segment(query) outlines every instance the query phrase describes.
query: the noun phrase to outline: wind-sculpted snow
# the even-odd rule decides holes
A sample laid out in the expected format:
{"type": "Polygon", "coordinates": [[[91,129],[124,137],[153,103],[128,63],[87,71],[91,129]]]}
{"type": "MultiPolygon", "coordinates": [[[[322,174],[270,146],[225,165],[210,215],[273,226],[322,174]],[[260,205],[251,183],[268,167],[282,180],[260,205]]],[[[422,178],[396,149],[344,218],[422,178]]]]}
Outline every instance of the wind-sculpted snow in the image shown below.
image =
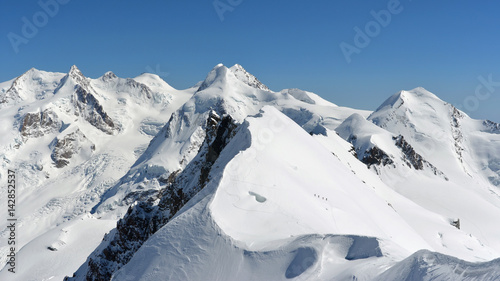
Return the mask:
{"type": "MultiPolygon", "coordinates": [[[[346,179],[355,176],[342,168],[331,169],[338,160],[330,153],[322,153],[319,160],[316,150],[322,150],[321,145],[298,126],[275,109],[266,106],[262,113],[247,119],[214,163],[210,178],[205,187],[199,192],[168,222],[156,232],[141,246],[128,263],[113,274],[112,280],[325,280],[372,280],[394,265],[412,249],[428,247],[399,216],[395,211],[378,197],[373,197],[357,192],[365,188],[359,181],[346,179]],[[322,162],[319,171],[313,172],[308,169],[310,159],[316,159],[322,162]],[[370,221],[379,218],[387,218],[386,223],[378,221],[375,229],[370,226],[370,221]],[[294,144],[306,149],[301,153],[292,149],[294,144]],[[379,238],[363,235],[343,235],[343,233],[373,234],[379,238]],[[330,187],[322,187],[322,181],[329,181],[330,187]],[[307,179],[303,181],[297,179],[299,174],[307,179]],[[326,179],[331,176],[337,180],[331,182],[326,179]],[[328,215],[324,216],[321,210],[326,208],[328,215]],[[265,131],[268,136],[264,142],[262,137],[265,131]],[[362,212],[352,211],[359,208],[366,210],[362,212]],[[350,198],[355,199],[358,203],[350,203],[350,198]],[[263,155],[271,155],[267,160],[263,155]],[[338,192],[344,189],[348,192],[338,192]]],[[[450,226],[448,231],[458,233],[457,229],[450,226]]]]}
{"type": "Polygon", "coordinates": [[[416,281],[439,280],[481,281],[485,281],[500,280],[500,258],[489,262],[475,263],[465,262],[456,258],[423,250],[418,252],[398,263],[376,278],[377,281],[394,281],[407,280],[416,281]]]}

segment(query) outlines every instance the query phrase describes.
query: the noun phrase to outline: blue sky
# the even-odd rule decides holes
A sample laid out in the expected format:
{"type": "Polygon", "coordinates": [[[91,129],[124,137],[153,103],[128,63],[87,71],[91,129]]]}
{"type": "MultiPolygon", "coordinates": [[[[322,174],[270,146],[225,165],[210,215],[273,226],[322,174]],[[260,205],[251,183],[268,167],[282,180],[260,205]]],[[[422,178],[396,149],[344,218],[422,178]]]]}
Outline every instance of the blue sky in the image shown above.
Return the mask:
{"type": "Polygon", "coordinates": [[[57,10],[49,15],[37,1],[3,1],[0,5],[0,82],[12,79],[32,67],[48,71],[67,72],[72,64],[76,64],[86,76],[95,78],[110,70],[122,77],[134,77],[143,72],[159,72],[168,83],[177,88],[186,88],[201,80],[219,61],[229,66],[239,63],[272,89],[297,88],[312,91],[339,105],[374,110],[389,96],[400,90],[423,86],[443,99],[460,107],[473,117],[500,121],[500,72],[500,3],[493,1],[368,0],[306,1],[217,0],[218,13],[212,0],[116,1],[40,0],[53,10],[57,2],[57,10]],[[357,49],[348,62],[340,46],[343,42],[357,49]],[[368,37],[370,42],[355,41],[356,26],[368,37]],[[392,18],[382,17],[383,26],[377,22],[371,11],[377,12],[385,15],[390,14],[392,18]],[[37,28],[35,32],[26,28],[22,17],[37,28]]]}

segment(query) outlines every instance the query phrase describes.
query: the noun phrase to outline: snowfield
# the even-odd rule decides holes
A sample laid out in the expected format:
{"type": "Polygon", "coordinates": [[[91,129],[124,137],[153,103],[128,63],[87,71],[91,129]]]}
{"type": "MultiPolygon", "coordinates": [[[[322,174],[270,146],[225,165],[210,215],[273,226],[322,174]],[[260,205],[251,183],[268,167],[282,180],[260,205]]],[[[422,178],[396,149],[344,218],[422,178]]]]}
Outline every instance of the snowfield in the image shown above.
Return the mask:
{"type": "MultiPolygon", "coordinates": [[[[135,78],[119,78],[110,71],[95,79],[85,77],[74,65],[67,74],[46,72],[32,69],[19,77],[0,84],[0,137],[1,181],[7,181],[7,169],[15,169],[17,179],[16,274],[9,272],[7,261],[8,245],[7,208],[0,209],[0,280],[384,280],[500,280],[500,229],[496,224],[500,219],[500,125],[488,120],[475,120],[421,87],[400,92],[390,97],[374,112],[337,106],[310,92],[297,89],[271,90],[239,64],[229,68],[219,63],[202,82],[188,89],[178,91],[154,74],[143,74],[135,78]]],[[[0,199],[6,202],[7,189],[0,189],[0,199]]]]}

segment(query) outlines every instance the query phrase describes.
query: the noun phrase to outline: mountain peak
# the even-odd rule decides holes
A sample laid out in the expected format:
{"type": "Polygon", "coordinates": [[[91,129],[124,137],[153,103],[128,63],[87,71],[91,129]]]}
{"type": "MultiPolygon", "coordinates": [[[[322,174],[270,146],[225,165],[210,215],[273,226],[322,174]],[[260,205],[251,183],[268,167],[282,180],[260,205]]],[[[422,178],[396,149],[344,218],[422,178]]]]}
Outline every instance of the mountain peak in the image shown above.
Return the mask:
{"type": "Polygon", "coordinates": [[[0,97],[0,104],[6,104],[10,102],[16,102],[25,101],[31,99],[41,99],[52,89],[53,85],[57,84],[58,82],[64,74],[60,73],[45,72],[32,67],[21,75],[11,81],[12,83],[9,88],[5,90],[0,97]]]}
{"type": "Polygon", "coordinates": [[[31,68],[18,77],[17,76],[16,80],[20,80],[30,78],[35,76],[41,72],[41,71],[33,67],[31,68]]]}
{"type": "Polygon", "coordinates": [[[386,100],[378,107],[376,111],[380,111],[384,108],[399,108],[405,103],[407,107],[412,105],[416,105],[420,103],[427,103],[432,100],[437,101],[441,103],[445,103],[441,99],[432,93],[428,91],[422,87],[418,87],[411,90],[403,90],[393,95],[386,100]]]}
{"type": "Polygon", "coordinates": [[[246,72],[246,70],[239,64],[235,64],[231,67],[230,68],[233,72],[237,70],[241,70],[246,72]]]}
{"type": "Polygon", "coordinates": [[[112,71],[111,71],[106,72],[102,77],[101,75],[100,79],[105,82],[118,78],[117,77],[112,71]]]}
{"type": "Polygon", "coordinates": [[[201,91],[209,87],[213,84],[217,82],[222,82],[226,80],[226,76],[229,69],[226,67],[221,63],[217,65],[210,71],[205,79],[197,91],[201,91]]]}
{"type": "Polygon", "coordinates": [[[70,69],[69,74],[80,74],[81,76],[81,71],[78,69],[76,65],[72,65],[70,69]]]}
{"type": "Polygon", "coordinates": [[[441,100],[438,97],[429,91],[422,87],[418,87],[411,90],[407,91],[404,90],[400,92],[400,95],[407,96],[415,98],[419,97],[422,98],[429,98],[441,100]]]}
{"type": "Polygon", "coordinates": [[[237,64],[236,64],[230,68],[231,72],[241,81],[250,86],[261,90],[269,91],[270,89],[256,78],[256,77],[245,70],[241,65],[237,64]]]}
{"type": "Polygon", "coordinates": [[[249,86],[257,89],[266,91],[270,91],[270,89],[262,83],[253,75],[248,72],[240,65],[236,64],[230,68],[228,68],[221,63],[213,68],[209,73],[199,88],[198,91],[204,90],[217,81],[222,82],[227,81],[227,75],[230,74],[239,81],[249,86]]]}
{"type": "Polygon", "coordinates": [[[78,66],[74,65],[72,66],[71,66],[70,70],[67,75],[67,77],[71,78],[78,84],[85,85],[89,83],[86,80],[86,78],[82,73],[77,67],[78,66]]]}

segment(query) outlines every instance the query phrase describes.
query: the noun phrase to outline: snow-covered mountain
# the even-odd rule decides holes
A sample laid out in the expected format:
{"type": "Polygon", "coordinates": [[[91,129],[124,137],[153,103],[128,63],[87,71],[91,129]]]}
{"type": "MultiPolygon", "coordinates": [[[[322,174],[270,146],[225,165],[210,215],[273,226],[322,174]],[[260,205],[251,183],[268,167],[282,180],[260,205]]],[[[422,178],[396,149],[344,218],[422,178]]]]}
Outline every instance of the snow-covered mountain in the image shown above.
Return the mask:
{"type": "MultiPolygon", "coordinates": [[[[15,79],[0,84],[0,117],[3,124],[1,137],[2,181],[7,179],[7,169],[15,169],[18,177],[17,274],[8,271],[6,238],[10,234],[6,219],[2,219],[0,249],[3,268],[0,272],[0,280],[25,280],[75,280],[494,280],[500,278],[500,229],[494,223],[500,219],[500,125],[490,121],[475,120],[422,88],[401,92],[391,97],[373,112],[337,106],[310,92],[294,89],[273,91],[239,65],[229,68],[219,63],[197,86],[184,90],[176,90],[156,75],[148,74],[125,79],[108,72],[96,79],[86,78],[74,65],[67,74],[51,73],[32,69],[15,79]]],[[[6,198],[6,190],[2,189],[0,197],[6,198]]],[[[0,210],[1,216],[7,218],[6,210],[0,210]]]]}

